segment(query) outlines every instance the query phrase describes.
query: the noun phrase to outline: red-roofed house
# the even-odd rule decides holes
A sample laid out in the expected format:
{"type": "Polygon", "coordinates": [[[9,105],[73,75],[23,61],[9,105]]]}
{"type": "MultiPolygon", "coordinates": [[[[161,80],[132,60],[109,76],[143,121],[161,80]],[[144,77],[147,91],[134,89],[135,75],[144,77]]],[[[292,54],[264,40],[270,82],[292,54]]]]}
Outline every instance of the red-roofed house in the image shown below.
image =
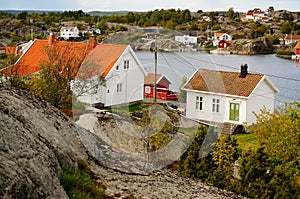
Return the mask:
{"type": "Polygon", "coordinates": [[[49,61],[53,64],[65,59],[51,59],[47,53],[51,48],[59,53],[56,54],[62,57],[66,55],[72,55],[66,58],[73,60],[70,62],[73,66],[66,66],[62,63],[62,75],[66,74],[64,69],[67,67],[73,71],[71,73],[72,79],[77,79],[71,83],[73,92],[79,95],[79,100],[91,104],[96,104],[100,103],[106,106],[108,106],[136,101],[143,100],[143,91],[145,71],[131,47],[126,45],[97,44],[95,37],[91,37],[87,43],[81,42],[74,42],[56,41],[56,37],[52,34],[48,36],[48,40],[43,40],[35,39],[25,52],[21,56],[13,67],[6,68],[0,71],[2,73],[9,75],[29,76],[42,70],[42,65],[44,64],[49,65],[49,61]],[[84,93],[79,91],[85,89],[88,84],[86,82],[92,83],[97,88],[84,93]],[[78,88],[79,84],[73,84],[86,77],[84,87],[78,88]],[[105,85],[100,85],[98,80],[101,77],[105,79],[105,85]]]}
{"type": "Polygon", "coordinates": [[[5,44],[1,42],[0,43],[0,53],[6,53],[6,46],[7,48],[6,44],[5,44]]]}
{"type": "Polygon", "coordinates": [[[255,9],[253,10],[249,10],[246,14],[246,19],[251,20],[257,21],[261,21],[268,22],[269,21],[269,17],[268,12],[263,11],[259,9],[255,9]]]}
{"type": "Polygon", "coordinates": [[[299,42],[300,40],[300,35],[286,34],[284,38],[284,44],[286,45],[291,44],[297,42],[299,42]]]}
{"type": "Polygon", "coordinates": [[[300,42],[298,42],[295,47],[295,55],[292,55],[292,59],[298,61],[300,60],[300,42]]]}
{"type": "Polygon", "coordinates": [[[300,43],[299,41],[295,47],[295,55],[300,57],[300,43]]]}
{"type": "Polygon", "coordinates": [[[218,48],[224,48],[222,49],[229,47],[231,44],[232,40],[232,36],[226,33],[216,32],[215,34],[214,32],[213,45],[214,46],[218,46],[218,48]]]}
{"type": "Polygon", "coordinates": [[[98,44],[86,57],[82,65],[75,81],[79,82],[82,76],[88,75],[92,83],[85,88],[87,90],[91,90],[90,87],[96,84],[97,88],[91,92],[88,92],[77,98],[81,101],[91,104],[102,104],[105,106],[109,106],[143,100],[144,77],[147,74],[137,57],[132,48],[128,45],[102,44],[98,44]],[[105,79],[105,85],[97,85],[99,81],[99,75],[105,79]]]}
{"type": "MultiPolygon", "coordinates": [[[[163,74],[157,74],[156,77],[156,88],[157,90],[156,95],[157,99],[166,100],[178,100],[178,98],[177,94],[169,90],[170,83],[171,84],[172,84],[171,80],[170,80],[163,74]]],[[[154,89],[155,83],[155,74],[151,73],[148,73],[144,80],[144,96],[147,98],[154,98],[155,88],[154,89]]]]}
{"type": "MultiPolygon", "coordinates": [[[[210,123],[232,124],[232,127],[239,125],[256,123],[256,116],[252,113],[258,113],[265,107],[267,110],[274,111],[274,101],[275,93],[279,91],[265,75],[248,73],[247,70],[247,65],[241,65],[241,73],[210,70],[204,69],[198,69],[182,88],[187,91],[186,116],[200,121],[204,121],[210,123]]],[[[231,129],[229,133],[230,133],[235,129],[231,129]]]]}

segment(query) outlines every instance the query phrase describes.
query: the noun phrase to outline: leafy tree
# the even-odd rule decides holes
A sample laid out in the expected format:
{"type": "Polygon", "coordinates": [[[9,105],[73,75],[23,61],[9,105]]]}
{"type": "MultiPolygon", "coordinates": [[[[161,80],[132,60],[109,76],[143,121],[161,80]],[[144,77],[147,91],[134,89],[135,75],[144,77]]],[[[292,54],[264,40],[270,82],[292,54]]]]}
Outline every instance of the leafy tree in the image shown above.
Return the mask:
{"type": "Polygon", "coordinates": [[[231,186],[233,177],[233,172],[234,164],[238,157],[238,152],[237,147],[238,145],[236,140],[231,138],[230,136],[221,136],[216,144],[214,148],[214,151],[212,155],[214,164],[216,168],[213,172],[208,181],[221,188],[227,188],[227,189],[231,186]]]}
{"type": "Polygon", "coordinates": [[[289,12],[286,12],[286,10],[283,14],[282,18],[285,20],[289,21],[293,21],[294,19],[293,14],[289,12]]]}
{"type": "Polygon", "coordinates": [[[25,20],[27,18],[28,14],[25,10],[24,12],[22,12],[17,15],[17,19],[25,20]]]}
{"type": "Polygon", "coordinates": [[[300,156],[299,152],[300,134],[300,102],[293,102],[295,103],[287,104],[284,108],[280,108],[273,113],[264,110],[259,114],[257,116],[257,124],[253,126],[253,130],[260,142],[260,148],[256,151],[251,150],[244,152],[239,161],[240,163],[239,171],[240,179],[235,183],[234,188],[235,191],[251,198],[297,198],[300,194],[300,156]]]}
{"type": "Polygon", "coordinates": [[[87,52],[85,48],[79,49],[75,49],[68,43],[60,45],[55,44],[46,48],[44,52],[48,58],[41,63],[42,69],[40,72],[32,77],[29,82],[30,91],[34,94],[40,97],[66,113],[71,116],[72,101],[72,97],[73,97],[70,85],[71,80],[73,80],[79,69],[87,52]]]}
{"type": "Polygon", "coordinates": [[[229,8],[229,10],[228,10],[226,15],[229,19],[233,20],[235,17],[235,13],[233,8],[229,8]]]}
{"type": "Polygon", "coordinates": [[[251,25],[251,38],[254,39],[259,37],[263,37],[264,36],[268,29],[268,27],[266,26],[267,25],[261,24],[258,22],[257,22],[251,25]]]}
{"type": "Polygon", "coordinates": [[[286,106],[282,108],[278,108],[274,113],[264,110],[259,114],[257,116],[257,124],[253,127],[253,131],[257,136],[261,143],[265,143],[267,152],[275,155],[287,161],[299,159],[300,155],[299,145],[300,141],[300,102],[295,102],[290,104],[286,104],[286,106]]]}
{"type": "Polygon", "coordinates": [[[186,92],[187,91],[183,90],[182,89],[184,85],[187,81],[187,77],[183,76],[182,79],[182,83],[181,83],[179,92],[178,97],[178,101],[184,103],[186,102],[186,92]]]}

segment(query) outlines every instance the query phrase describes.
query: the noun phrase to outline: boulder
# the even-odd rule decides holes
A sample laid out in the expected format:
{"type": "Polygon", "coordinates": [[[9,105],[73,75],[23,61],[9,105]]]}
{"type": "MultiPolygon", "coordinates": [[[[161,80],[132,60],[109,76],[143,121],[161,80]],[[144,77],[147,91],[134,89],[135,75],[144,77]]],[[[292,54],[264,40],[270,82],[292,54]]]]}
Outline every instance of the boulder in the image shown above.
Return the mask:
{"type": "Polygon", "coordinates": [[[270,54],[274,53],[274,48],[271,42],[266,38],[260,37],[262,38],[253,39],[251,40],[247,39],[243,39],[233,40],[232,44],[231,45],[227,50],[232,52],[234,54],[252,55],[257,54],[270,54]]]}

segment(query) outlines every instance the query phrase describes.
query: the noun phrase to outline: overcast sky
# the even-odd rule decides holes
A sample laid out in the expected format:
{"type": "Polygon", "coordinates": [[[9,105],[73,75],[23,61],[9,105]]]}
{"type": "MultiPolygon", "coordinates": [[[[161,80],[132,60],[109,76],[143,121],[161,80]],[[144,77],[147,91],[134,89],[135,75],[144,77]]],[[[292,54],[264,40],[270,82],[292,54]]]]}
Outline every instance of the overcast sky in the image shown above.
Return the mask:
{"type": "Polygon", "coordinates": [[[186,9],[193,11],[203,10],[204,11],[226,11],[230,8],[232,8],[236,11],[245,12],[248,10],[255,8],[267,9],[269,6],[273,6],[275,10],[279,10],[300,11],[300,0],[143,0],[74,0],[26,0],[0,0],[0,10],[12,9],[23,10],[51,10],[60,11],[71,10],[96,11],[117,11],[121,10],[134,11],[149,11],[157,9],[180,8],[181,10],[186,9]]]}

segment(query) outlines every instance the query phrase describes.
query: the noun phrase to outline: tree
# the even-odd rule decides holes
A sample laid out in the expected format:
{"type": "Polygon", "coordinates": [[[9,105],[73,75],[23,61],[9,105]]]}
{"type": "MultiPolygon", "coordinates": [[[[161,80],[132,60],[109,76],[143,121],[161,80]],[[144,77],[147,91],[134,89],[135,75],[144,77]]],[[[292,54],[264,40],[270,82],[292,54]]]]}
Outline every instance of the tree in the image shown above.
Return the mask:
{"type": "Polygon", "coordinates": [[[257,136],[261,143],[265,143],[267,152],[273,154],[282,158],[287,161],[297,159],[299,159],[300,155],[299,145],[300,141],[300,102],[295,102],[290,104],[286,104],[286,106],[282,108],[279,108],[273,113],[268,112],[270,111],[262,110],[260,114],[257,114],[257,124],[253,127],[253,131],[257,136]]]}
{"type": "Polygon", "coordinates": [[[53,45],[48,47],[43,51],[46,55],[47,59],[41,63],[42,70],[37,74],[32,77],[29,81],[29,87],[31,92],[41,98],[47,101],[67,114],[71,117],[72,99],[73,95],[71,90],[70,83],[74,78],[78,71],[88,51],[86,47],[75,48],[69,43],[60,44],[62,45],[53,44],[53,45]]]}
{"type": "Polygon", "coordinates": [[[186,92],[187,91],[183,90],[182,89],[184,85],[187,81],[187,77],[183,76],[182,78],[182,82],[180,86],[180,89],[178,95],[178,101],[184,103],[186,102],[186,92]]]}
{"type": "Polygon", "coordinates": [[[228,8],[230,9],[226,12],[228,13],[226,14],[229,19],[233,20],[235,17],[235,13],[233,8],[228,8]]]}
{"type": "Polygon", "coordinates": [[[27,18],[28,14],[26,11],[24,11],[22,12],[17,15],[17,19],[25,20],[27,18]]]}
{"type": "Polygon", "coordinates": [[[257,124],[253,126],[253,133],[255,133],[260,143],[260,147],[255,151],[251,150],[244,152],[239,160],[240,164],[239,171],[240,179],[235,184],[235,191],[251,198],[297,198],[300,194],[300,154],[299,150],[300,136],[300,102],[295,102],[278,109],[273,113],[268,112],[270,111],[263,110],[257,116],[257,124]]]}

